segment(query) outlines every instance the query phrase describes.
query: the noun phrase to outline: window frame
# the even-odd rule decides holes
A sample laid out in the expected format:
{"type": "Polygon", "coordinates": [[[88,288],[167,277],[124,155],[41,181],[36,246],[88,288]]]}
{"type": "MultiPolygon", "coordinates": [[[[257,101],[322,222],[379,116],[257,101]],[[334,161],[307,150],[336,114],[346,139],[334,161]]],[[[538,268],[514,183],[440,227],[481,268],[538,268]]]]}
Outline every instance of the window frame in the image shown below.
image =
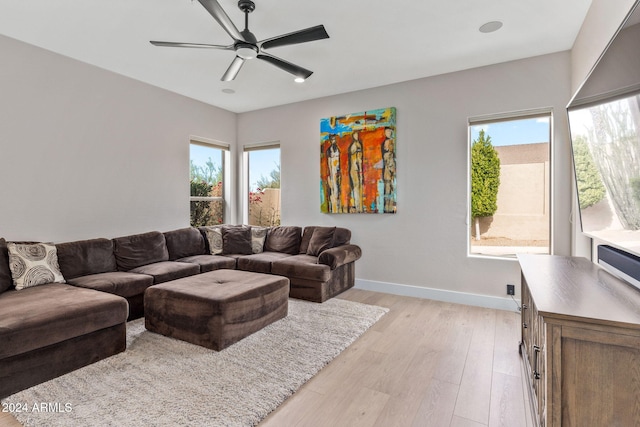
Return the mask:
{"type": "Polygon", "coordinates": [[[548,254],[554,254],[554,174],[555,164],[553,151],[555,146],[554,139],[554,112],[552,107],[533,109],[478,116],[468,118],[467,127],[467,166],[466,170],[467,178],[467,210],[466,223],[467,227],[466,238],[467,243],[466,246],[467,257],[474,258],[480,258],[510,260],[516,260],[516,253],[494,255],[472,252],[472,246],[471,244],[473,236],[472,230],[473,220],[471,213],[471,167],[472,127],[480,125],[531,119],[535,118],[548,117],[549,123],[549,148],[548,193],[548,201],[547,199],[549,213],[548,228],[548,236],[549,240],[548,249],[548,254]]]}
{"type": "MultiPolygon", "coordinates": [[[[280,141],[269,141],[265,142],[242,145],[242,168],[243,172],[242,177],[242,189],[241,193],[243,209],[242,214],[243,224],[249,224],[249,201],[250,185],[251,185],[249,176],[250,172],[250,162],[249,158],[251,152],[256,151],[274,149],[279,149],[280,151],[281,185],[282,188],[282,149],[280,141]]],[[[280,208],[280,215],[282,215],[282,202],[280,208]]]]}
{"type": "MultiPolygon", "coordinates": [[[[230,144],[201,137],[191,136],[189,139],[189,150],[193,144],[194,145],[213,149],[217,149],[221,151],[222,183],[222,196],[191,196],[190,191],[189,192],[189,203],[201,201],[221,201],[223,206],[223,213],[222,224],[225,224],[227,219],[229,216],[229,207],[227,201],[229,198],[229,186],[227,183],[230,177],[230,171],[227,170],[227,165],[230,164],[230,144]]],[[[188,178],[189,183],[191,179],[191,172],[189,167],[188,178]]],[[[189,155],[189,164],[191,164],[191,155],[189,155]]],[[[189,220],[189,224],[191,224],[191,220],[189,220]]],[[[191,212],[191,207],[188,211],[191,212]]]]}

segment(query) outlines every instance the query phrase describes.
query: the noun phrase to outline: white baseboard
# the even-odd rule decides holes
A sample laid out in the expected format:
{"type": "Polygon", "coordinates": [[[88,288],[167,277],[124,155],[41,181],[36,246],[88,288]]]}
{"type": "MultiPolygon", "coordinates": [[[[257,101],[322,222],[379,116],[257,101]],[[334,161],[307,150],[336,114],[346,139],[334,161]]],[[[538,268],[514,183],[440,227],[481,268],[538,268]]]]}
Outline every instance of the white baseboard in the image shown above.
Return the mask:
{"type": "Polygon", "coordinates": [[[470,305],[502,310],[518,312],[518,307],[521,301],[517,300],[517,304],[510,298],[505,298],[475,294],[446,290],[407,285],[387,282],[382,282],[355,278],[355,288],[360,289],[397,295],[429,299],[460,304],[470,305]]]}

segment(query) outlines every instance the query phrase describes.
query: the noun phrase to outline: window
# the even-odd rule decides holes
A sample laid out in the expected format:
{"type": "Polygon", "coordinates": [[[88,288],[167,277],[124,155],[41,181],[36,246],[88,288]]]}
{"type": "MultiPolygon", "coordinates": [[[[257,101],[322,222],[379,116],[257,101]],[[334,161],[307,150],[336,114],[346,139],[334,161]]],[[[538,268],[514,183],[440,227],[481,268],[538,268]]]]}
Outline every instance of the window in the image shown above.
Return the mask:
{"type": "Polygon", "coordinates": [[[228,160],[228,146],[221,144],[207,142],[196,140],[191,140],[190,145],[190,224],[195,227],[219,224],[224,223],[225,213],[224,183],[225,179],[225,165],[228,160]]]}
{"type": "Polygon", "coordinates": [[[504,256],[511,257],[518,253],[550,253],[551,210],[550,205],[550,169],[551,115],[549,111],[495,119],[491,120],[471,120],[469,125],[470,205],[469,253],[473,255],[504,256]]]}
{"type": "Polygon", "coordinates": [[[273,226],[280,225],[281,199],[280,147],[278,143],[261,144],[244,146],[244,159],[247,187],[247,197],[246,224],[260,226],[273,226]]]}

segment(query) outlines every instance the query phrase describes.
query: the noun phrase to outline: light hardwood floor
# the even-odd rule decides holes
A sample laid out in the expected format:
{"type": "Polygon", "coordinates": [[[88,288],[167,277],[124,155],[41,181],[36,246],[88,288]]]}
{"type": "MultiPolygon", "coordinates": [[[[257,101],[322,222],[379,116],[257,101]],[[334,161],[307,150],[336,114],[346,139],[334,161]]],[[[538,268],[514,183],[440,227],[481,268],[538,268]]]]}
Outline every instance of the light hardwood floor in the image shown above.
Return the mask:
{"type": "Polygon", "coordinates": [[[520,336],[520,314],[516,313],[352,289],[338,296],[345,299],[387,307],[391,310],[358,340],[335,359],[261,423],[259,427],[304,426],[370,426],[471,427],[490,426],[527,427],[532,425],[528,396],[525,390],[518,347],[520,336]]]}
{"type": "MultiPolygon", "coordinates": [[[[261,423],[259,427],[328,426],[371,426],[392,427],[399,426],[472,427],[489,426],[532,427],[529,403],[523,382],[522,368],[518,351],[520,316],[516,313],[352,289],[338,296],[344,299],[387,307],[391,310],[361,337],[307,383],[261,423]]],[[[0,413],[0,427],[20,427],[19,423],[9,414],[0,413]]]]}

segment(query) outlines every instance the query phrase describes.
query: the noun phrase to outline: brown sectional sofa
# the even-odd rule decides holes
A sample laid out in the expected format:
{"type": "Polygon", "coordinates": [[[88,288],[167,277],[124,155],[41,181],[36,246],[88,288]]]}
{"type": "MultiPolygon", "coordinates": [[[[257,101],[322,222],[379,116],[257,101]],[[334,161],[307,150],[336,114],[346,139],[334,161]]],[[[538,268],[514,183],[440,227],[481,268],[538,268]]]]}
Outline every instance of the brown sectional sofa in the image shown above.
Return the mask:
{"type": "MultiPolygon", "coordinates": [[[[149,287],[198,274],[221,269],[233,269],[284,276],[290,280],[290,297],[322,302],[353,286],[355,279],[355,261],[361,257],[360,247],[350,244],[351,231],[337,227],[309,227],[283,226],[268,229],[261,253],[225,253],[212,255],[206,228],[184,228],[163,233],[156,231],[111,239],[100,238],[56,244],[59,267],[66,283],[49,283],[19,290],[13,289],[6,242],[0,238],[0,398],[125,350],[126,344],[126,321],[144,316],[144,292],[149,287]]],[[[240,229],[228,227],[230,239],[240,229]]]]}

